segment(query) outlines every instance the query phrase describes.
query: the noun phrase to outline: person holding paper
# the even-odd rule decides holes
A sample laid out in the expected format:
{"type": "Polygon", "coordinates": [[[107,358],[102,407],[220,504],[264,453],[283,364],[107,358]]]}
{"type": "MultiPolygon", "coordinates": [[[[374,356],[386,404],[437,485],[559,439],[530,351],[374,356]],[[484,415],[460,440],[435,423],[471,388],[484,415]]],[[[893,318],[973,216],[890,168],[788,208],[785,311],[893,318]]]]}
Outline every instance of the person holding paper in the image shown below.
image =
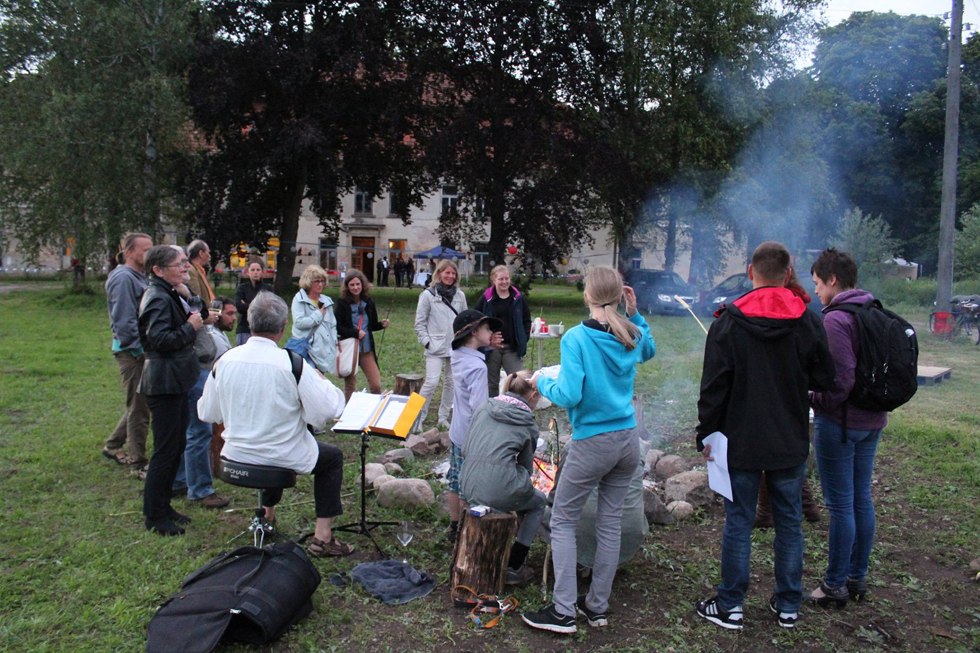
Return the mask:
{"type": "MultiPolygon", "coordinates": [[[[388,328],[389,324],[387,319],[379,320],[375,302],[370,296],[371,284],[359,269],[350,268],[341,288],[339,301],[334,305],[337,335],[340,339],[355,338],[359,341],[359,351],[358,364],[367,379],[369,389],[372,394],[381,394],[381,381],[375,340],[372,332],[388,328]]],[[[356,389],[357,368],[355,368],[344,380],[345,399],[349,399],[356,389]]]]}
{"type": "MultiPolygon", "coordinates": [[[[293,375],[290,355],[277,345],[285,330],[289,310],[284,301],[273,293],[262,291],[250,303],[248,314],[252,335],[246,343],[230,350],[216,361],[197,406],[202,421],[224,424],[222,457],[238,462],[286,468],[301,474],[312,474],[316,520],[314,533],[307,546],[310,555],[320,557],[343,556],[353,552],[353,547],[333,537],[332,520],[343,512],[340,494],[343,472],[343,456],[340,448],[316,440],[306,426],[322,427],[327,420],[340,417],[345,403],[343,393],[320,374],[316,368],[305,361],[298,381],[293,375]]],[[[263,490],[262,501],[268,521],[274,520],[275,506],[283,496],[281,490],[263,490]]]]}
{"type": "Polygon", "coordinates": [[[619,561],[623,504],[640,460],[636,418],[632,399],[637,365],[654,357],[656,348],[646,320],[639,314],[634,290],[624,285],[620,272],[608,266],[593,266],[586,274],[584,296],[591,318],[567,331],[560,344],[561,366],[557,380],[536,373],[534,380],[539,393],[557,406],[567,409],[573,435],[558,480],[551,520],[553,556],[555,574],[554,603],[537,612],[525,612],[521,619],[532,628],[566,634],[577,632],[576,615],[583,614],[591,627],[606,627],[610,594],[619,561]],[[592,490],[598,486],[598,505],[595,518],[596,548],[590,589],[586,595],[578,596],[576,570],[577,560],[576,525],[592,490]],[[621,302],[625,307],[625,317],[616,310],[621,302]]]}
{"type": "Polygon", "coordinates": [[[781,244],[771,241],[758,245],[747,271],[754,289],[720,311],[707,336],[698,406],[697,447],[710,462],[713,448],[704,442],[707,435],[720,431],[728,438],[728,468],[733,498],[725,500],[726,518],[722,541],[721,580],[716,595],[696,603],[697,615],[725,629],[740,630],[743,626],[743,601],[749,585],[751,538],[762,471],[772,504],[775,531],[774,558],[776,592],[768,602],[781,627],[795,628],[802,597],[803,545],[801,492],[809,446],[808,429],[808,389],[828,389],[834,384],[834,368],[819,318],[807,310],[801,298],[785,286],[792,273],[789,251],[781,244]]]}

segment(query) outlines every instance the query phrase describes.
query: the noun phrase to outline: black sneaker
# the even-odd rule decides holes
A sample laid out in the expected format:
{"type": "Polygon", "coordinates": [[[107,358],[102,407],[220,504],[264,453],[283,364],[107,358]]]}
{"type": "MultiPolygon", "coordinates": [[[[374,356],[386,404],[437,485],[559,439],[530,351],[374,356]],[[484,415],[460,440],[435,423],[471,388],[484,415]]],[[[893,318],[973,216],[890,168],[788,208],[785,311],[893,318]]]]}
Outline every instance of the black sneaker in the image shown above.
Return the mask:
{"type": "Polygon", "coordinates": [[[698,615],[715,624],[725,629],[740,630],[743,628],[743,610],[741,606],[738,606],[729,611],[725,611],[720,608],[718,604],[718,597],[715,596],[705,600],[699,601],[696,605],[696,611],[698,615]]]}
{"type": "Polygon", "coordinates": [[[588,608],[586,604],[586,595],[578,596],[576,604],[577,613],[587,618],[589,626],[596,628],[608,626],[608,618],[606,612],[597,612],[588,608]]]}
{"type": "Polygon", "coordinates": [[[567,616],[559,614],[556,610],[554,604],[550,604],[538,612],[524,612],[522,615],[522,620],[531,627],[556,633],[567,634],[572,634],[577,632],[576,622],[574,616],[567,616]]]}
{"type": "Polygon", "coordinates": [[[781,611],[777,609],[776,595],[770,596],[769,607],[772,612],[777,615],[778,622],[781,627],[789,629],[794,629],[800,615],[795,611],[791,612],[781,611]]]}

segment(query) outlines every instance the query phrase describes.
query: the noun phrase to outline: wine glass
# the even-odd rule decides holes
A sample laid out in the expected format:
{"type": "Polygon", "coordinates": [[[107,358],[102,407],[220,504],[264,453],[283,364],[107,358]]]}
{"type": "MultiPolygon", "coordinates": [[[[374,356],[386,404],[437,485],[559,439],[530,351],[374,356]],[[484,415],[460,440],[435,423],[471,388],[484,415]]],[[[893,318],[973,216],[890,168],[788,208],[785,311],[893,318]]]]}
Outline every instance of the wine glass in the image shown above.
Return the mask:
{"type": "MultiPolygon", "coordinates": [[[[412,530],[410,521],[404,520],[399,523],[399,527],[396,536],[403,547],[403,549],[407,547],[414,537],[414,534],[412,530]]],[[[404,555],[404,550],[402,560],[403,564],[408,564],[407,558],[404,555]]]]}
{"type": "Polygon", "coordinates": [[[187,301],[189,309],[192,314],[200,314],[203,308],[204,304],[202,298],[196,295],[192,295],[187,301]]]}

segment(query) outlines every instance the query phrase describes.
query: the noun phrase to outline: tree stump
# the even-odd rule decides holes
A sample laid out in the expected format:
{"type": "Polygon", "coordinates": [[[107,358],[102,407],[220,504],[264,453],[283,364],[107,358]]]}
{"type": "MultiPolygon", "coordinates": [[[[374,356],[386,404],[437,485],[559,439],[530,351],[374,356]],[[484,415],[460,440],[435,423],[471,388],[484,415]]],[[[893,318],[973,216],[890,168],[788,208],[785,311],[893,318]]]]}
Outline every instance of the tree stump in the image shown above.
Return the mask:
{"type": "Polygon", "coordinates": [[[424,378],[422,374],[415,374],[403,373],[396,375],[393,394],[407,396],[414,392],[418,393],[422,387],[424,378]]]}
{"type": "Polygon", "coordinates": [[[469,587],[478,594],[499,595],[503,590],[506,567],[513,539],[516,534],[518,521],[513,513],[492,512],[481,517],[476,517],[467,512],[461,523],[453,558],[450,577],[451,597],[456,605],[464,607],[473,596],[466,590],[459,590],[459,586],[469,587]]]}
{"type": "Polygon", "coordinates": [[[212,437],[210,445],[210,449],[212,473],[216,479],[219,475],[221,465],[220,460],[220,455],[224,442],[222,435],[224,428],[223,424],[216,423],[212,425],[212,437]]]}

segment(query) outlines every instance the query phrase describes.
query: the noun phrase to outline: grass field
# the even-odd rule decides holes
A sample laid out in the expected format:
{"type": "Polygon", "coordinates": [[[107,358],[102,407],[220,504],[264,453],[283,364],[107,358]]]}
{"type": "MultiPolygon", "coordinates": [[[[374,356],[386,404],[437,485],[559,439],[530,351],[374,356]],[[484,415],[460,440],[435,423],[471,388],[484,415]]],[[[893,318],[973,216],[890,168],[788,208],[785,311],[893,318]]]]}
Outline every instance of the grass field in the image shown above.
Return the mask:
{"type": "MultiPolygon", "coordinates": [[[[691,606],[716,583],[722,511],[716,503],[680,525],[654,528],[640,553],[617,576],[609,628],[561,639],[531,631],[510,615],[494,631],[476,631],[448,601],[449,553],[441,538],[447,520],[441,509],[407,515],[370,505],[372,519],[412,519],[417,535],[407,552],[412,563],[436,576],[441,584],[431,596],[396,608],[384,606],[355,587],[337,588],[326,578],[376,556],[364,538],[349,537],[359,548],[353,559],[315,561],[325,579],[314,598],[314,613],[273,646],[263,649],[227,646],[220,650],[319,651],[668,651],[975,651],[980,650],[980,584],[973,583],[968,564],[980,555],[978,498],[980,494],[980,415],[976,400],[980,379],[980,348],[963,341],[944,343],[923,333],[921,363],[953,367],[952,378],[938,386],[922,388],[912,402],[894,413],[882,442],[874,491],[879,511],[879,539],[872,562],[871,602],[841,611],[806,610],[796,632],[782,632],[764,607],[771,588],[771,533],[759,530],[754,537],[753,577],[743,634],[731,635],[697,619],[691,606]]],[[[144,649],[146,626],[159,604],[177,590],[183,577],[217,554],[245,541],[230,542],[245,526],[254,498],[253,492],[216,482],[220,492],[233,496],[233,511],[209,512],[175,500],[175,507],[194,518],[183,538],[160,538],[142,529],[140,483],[98,453],[122,408],[123,398],[110,348],[104,296],[49,285],[0,294],[0,631],[0,651],[135,651],[144,649]]],[[[658,346],[657,358],[641,368],[636,389],[643,397],[646,426],[658,447],[691,456],[703,334],[691,318],[649,318],[658,346]]],[[[393,324],[378,345],[386,388],[397,372],[422,371],[423,357],[412,330],[417,291],[386,289],[375,293],[379,309],[393,324]]],[[[529,299],[534,314],[570,327],[585,315],[575,288],[535,287],[529,299]]],[[[287,491],[279,517],[283,531],[297,535],[312,529],[312,484],[303,478],[295,490],[287,491]]],[[[825,563],[826,521],[806,527],[806,585],[815,586],[825,563]]],[[[344,501],[348,518],[356,514],[357,441],[334,437],[346,454],[344,501]]],[[[523,606],[537,609],[543,602],[540,586],[517,592],[523,606]]],[[[378,530],[377,538],[391,555],[402,555],[392,532],[378,530]]],[[[541,352],[545,364],[558,363],[558,343],[548,341],[541,352]]],[[[903,307],[915,324],[925,326],[927,310],[903,307]]],[[[410,465],[412,475],[428,475],[432,460],[410,465]]],[[[540,569],[545,548],[536,544],[529,561],[540,569]]],[[[371,454],[382,454],[386,443],[374,442],[371,454]]]]}

